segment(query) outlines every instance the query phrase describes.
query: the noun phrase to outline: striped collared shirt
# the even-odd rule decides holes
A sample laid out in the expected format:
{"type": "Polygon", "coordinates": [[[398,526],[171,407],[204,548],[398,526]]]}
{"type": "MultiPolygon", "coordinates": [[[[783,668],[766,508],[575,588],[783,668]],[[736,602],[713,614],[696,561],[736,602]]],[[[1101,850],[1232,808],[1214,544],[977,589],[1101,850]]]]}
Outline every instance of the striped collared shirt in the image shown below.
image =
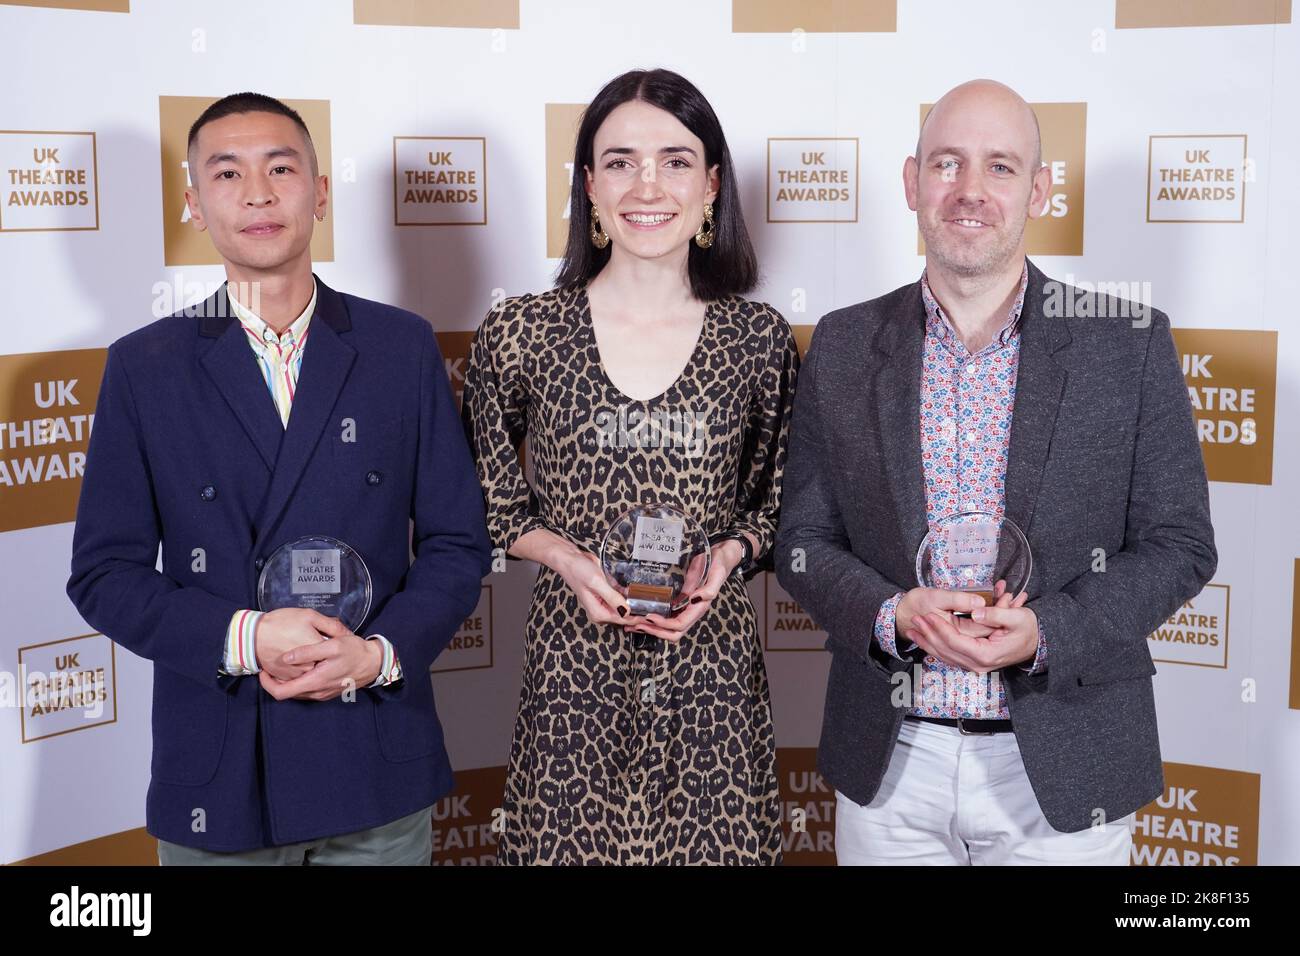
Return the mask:
{"type": "Polygon", "coordinates": [[[283,426],[287,425],[300,372],[311,320],[317,301],[317,290],[313,279],[313,293],[305,309],[284,332],[278,334],[258,316],[230,295],[230,304],[256,357],[264,379],[277,407],[283,426]]]}

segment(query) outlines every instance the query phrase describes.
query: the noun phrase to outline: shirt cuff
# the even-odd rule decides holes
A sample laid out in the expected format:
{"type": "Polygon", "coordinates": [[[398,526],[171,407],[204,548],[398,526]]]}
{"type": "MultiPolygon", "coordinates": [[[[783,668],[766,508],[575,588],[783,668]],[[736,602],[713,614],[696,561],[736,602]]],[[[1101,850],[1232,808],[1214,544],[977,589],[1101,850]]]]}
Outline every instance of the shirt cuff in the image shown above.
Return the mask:
{"type": "Polygon", "coordinates": [[[240,610],[233,615],[228,625],[223,660],[218,672],[233,676],[244,676],[257,673],[261,670],[256,657],[256,630],[263,612],[248,610],[240,610]]]}
{"type": "MultiPolygon", "coordinates": [[[[898,592],[882,603],[875,620],[873,635],[877,643],[887,654],[899,660],[907,660],[899,651],[897,647],[896,622],[896,608],[904,596],[904,592],[898,592]]],[[[904,651],[909,651],[915,648],[916,644],[905,639],[908,646],[904,651]]]]}
{"type": "Polygon", "coordinates": [[[1030,666],[1020,665],[1021,670],[1031,675],[1040,673],[1047,668],[1047,644],[1044,631],[1040,620],[1038,627],[1038,641],[1036,654],[1030,666]]]}
{"type": "Polygon", "coordinates": [[[374,687],[390,685],[402,679],[402,670],[393,645],[381,635],[371,635],[366,639],[379,641],[383,652],[379,674],[369,687],[374,687]]]}

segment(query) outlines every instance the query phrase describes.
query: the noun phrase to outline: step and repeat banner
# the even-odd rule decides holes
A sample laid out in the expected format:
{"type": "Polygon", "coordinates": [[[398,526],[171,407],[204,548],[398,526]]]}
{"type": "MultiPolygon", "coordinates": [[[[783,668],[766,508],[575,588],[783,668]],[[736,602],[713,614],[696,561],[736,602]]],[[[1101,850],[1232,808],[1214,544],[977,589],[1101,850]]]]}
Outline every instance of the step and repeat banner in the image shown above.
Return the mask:
{"type": "MultiPolygon", "coordinates": [[[[548,287],[566,236],[573,139],[582,107],[608,79],[630,68],[665,66],[689,77],[710,100],[725,126],[764,279],[754,295],[783,311],[805,347],[819,315],[915,280],[923,267],[915,221],[904,201],[901,171],[927,107],[957,82],[987,76],[1015,87],[1037,110],[1053,184],[1046,215],[1028,230],[1029,252],[1051,277],[1154,305],[1171,315],[1209,475],[1220,563],[1214,581],[1150,636],[1167,791],[1136,817],[1134,865],[1250,865],[1300,862],[1300,413],[1300,353],[1293,310],[1300,297],[1300,212],[1294,158],[1300,154],[1300,46],[1289,0],[1016,0],[991,6],[948,0],[664,0],[651,5],[557,0],[23,0],[0,5],[0,407],[0,862],[153,862],[142,814],[149,776],[151,666],[88,628],[65,597],[74,515],[107,347],[116,338],[208,295],[224,278],[215,249],[187,220],[185,142],[189,125],[211,99],[248,88],[282,98],[305,116],[332,188],[330,210],[312,242],[317,271],[333,287],[411,309],[433,323],[459,394],[471,332],[499,298],[548,287]]],[[[516,561],[485,579],[479,604],[425,679],[433,681],[459,786],[435,812],[436,862],[490,864],[523,660],[522,631],[536,566],[516,561]]],[[[834,793],[814,770],[826,673],[825,635],[769,574],[751,581],[772,685],[789,864],[834,862],[834,793]]]]}

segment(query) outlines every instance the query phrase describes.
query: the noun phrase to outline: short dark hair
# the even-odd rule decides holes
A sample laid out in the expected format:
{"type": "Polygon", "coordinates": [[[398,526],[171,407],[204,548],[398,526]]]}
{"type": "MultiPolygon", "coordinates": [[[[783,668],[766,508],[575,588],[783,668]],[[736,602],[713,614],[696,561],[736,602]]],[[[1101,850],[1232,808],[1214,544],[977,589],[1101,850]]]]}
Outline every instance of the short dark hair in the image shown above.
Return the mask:
{"type": "Polygon", "coordinates": [[[721,126],[710,104],[695,86],[679,74],[665,69],[628,71],[607,83],[584,111],[576,139],[571,193],[569,233],[565,253],[556,277],[556,286],[587,282],[608,263],[612,250],[594,248],[589,233],[590,200],[585,187],[584,166],[594,167],[594,135],[613,109],[634,99],[665,110],[678,119],[704,145],[706,169],[719,165],[719,192],[714,201],[714,241],[708,250],[699,248],[693,241],[689,243],[688,270],[693,296],[705,301],[750,291],[758,281],[757,260],[745,226],[732,161],[721,126]]]}
{"type": "Polygon", "coordinates": [[[299,113],[279,100],[265,94],[254,92],[242,92],[225,96],[212,103],[203,111],[190,128],[187,143],[187,154],[193,149],[199,132],[203,126],[230,115],[257,112],[262,112],[282,115],[293,121],[300,130],[308,146],[313,172],[318,172],[318,163],[310,131],[299,113]]]}

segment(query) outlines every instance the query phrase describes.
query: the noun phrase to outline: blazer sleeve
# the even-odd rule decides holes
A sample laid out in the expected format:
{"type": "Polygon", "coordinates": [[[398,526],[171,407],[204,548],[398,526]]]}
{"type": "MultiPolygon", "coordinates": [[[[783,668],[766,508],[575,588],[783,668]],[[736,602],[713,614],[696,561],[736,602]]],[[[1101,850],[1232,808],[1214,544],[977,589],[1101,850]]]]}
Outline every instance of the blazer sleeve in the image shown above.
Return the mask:
{"type": "Polygon", "coordinates": [[[777,533],[775,568],[779,582],[828,634],[831,646],[845,649],[883,672],[909,668],[908,662],[889,658],[873,639],[873,625],[882,604],[898,592],[908,590],[880,574],[853,553],[833,487],[834,476],[828,451],[817,375],[821,351],[835,346],[828,339],[828,327],[825,320],[817,325],[801,373],[794,410],[779,529],[777,533]]]}
{"type": "Polygon", "coordinates": [[[1077,684],[1079,676],[1120,655],[1131,655],[1137,647],[1145,654],[1147,637],[1185,601],[1195,596],[1212,577],[1218,564],[1209,506],[1207,478],[1187,389],[1167,316],[1154,311],[1142,377],[1141,396],[1123,548],[1106,559],[1104,573],[1087,570],[1057,592],[1029,601],[1046,634],[1062,635],[1053,641],[1048,669],[1048,693],[1066,693],[1077,684]]]}
{"type": "Polygon", "coordinates": [[[800,362],[797,345],[789,325],[777,311],[771,309],[772,321],[763,372],[755,387],[748,415],[737,483],[736,508],[728,532],[748,532],[757,543],[753,556],[754,562],[770,568],[778,521],[784,470],[786,466],[790,426],[800,362]]]}
{"type": "MultiPolygon", "coordinates": [[[[369,633],[383,635],[394,647],[404,675],[424,680],[432,663],[479,601],[482,579],[491,570],[490,553],[485,527],[481,492],[465,441],[442,356],[430,325],[421,328],[421,360],[416,475],[412,504],[412,549],[415,555],[401,589],[388,600],[369,627],[369,633]]],[[[393,688],[380,687],[378,693],[402,695],[409,682],[405,681],[393,688]]]]}
{"type": "Polygon", "coordinates": [[[151,474],[129,378],[118,344],[109,349],[78,504],[67,593],[86,623],[135,654],[208,686],[228,688],[232,679],[219,675],[229,623],[240,605],[193,586],[184,586],[156,570],[161,534],[151,474]]]}
{"type": "Polygon", "coordinates": [[[511,332],[512,324],[517,330],[524,320],[525,299],[508,300],[489,312],[472,339],[463,392],[463,423],[483,490],[488,532],[492,545],[506,554],[519,538],[535,529],[548,527],[540,515],[536,496],[524,476],[519,450],[526,436],[528,399],[522,364],[523,351],[520,331],[511,332]]]}

